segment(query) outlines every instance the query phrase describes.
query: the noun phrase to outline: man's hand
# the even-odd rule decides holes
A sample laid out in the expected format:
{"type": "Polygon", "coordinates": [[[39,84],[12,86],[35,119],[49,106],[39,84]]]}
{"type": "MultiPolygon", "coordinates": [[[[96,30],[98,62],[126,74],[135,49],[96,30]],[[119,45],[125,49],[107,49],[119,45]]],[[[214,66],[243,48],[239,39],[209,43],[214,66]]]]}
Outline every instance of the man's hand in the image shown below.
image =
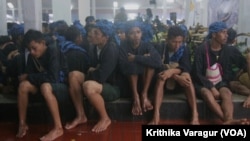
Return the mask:
{"type": "Polygon", "coordinates": [[[27,80],[28,74],[21,74],[20,76],[19,74],[18,80],[19,78],[19,82],[23,82],[21,81],[27,80]]]}
{"type": "Polygon", "coordinates": [[[212,87],[211,90],[212,93],[215,98],[215,99],[219,99],[220,94],[218,90],[214,87],[212,87]]]}
{"type": "Polygon", "coordinates": [[[175,75],[175,80],[178,81],[179,84],[184,87],[189,87],[190,86],[192,82],[190,78],[191,77],[189,77],[185,75],[175,75]]]}
{"type": "Polygon", "coordinates": [[[135,55],[130,53],[128,53],[128,60],[129,62],[133,62],[135,59],[135,55]]]}
{"type": "Polygon", "coordinates": [[[172,76],[170,68],[169,70],[166,70],[159,73],[158,76],[160,79],[164,81],[172,76]]]}

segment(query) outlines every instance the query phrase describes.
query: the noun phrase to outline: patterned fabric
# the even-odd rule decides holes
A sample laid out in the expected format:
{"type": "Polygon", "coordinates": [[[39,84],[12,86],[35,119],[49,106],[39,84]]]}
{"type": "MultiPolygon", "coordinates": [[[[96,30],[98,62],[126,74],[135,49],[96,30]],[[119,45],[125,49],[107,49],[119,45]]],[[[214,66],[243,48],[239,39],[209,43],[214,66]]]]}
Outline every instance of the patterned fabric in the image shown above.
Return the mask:
{"type": "Polygon", "coordinates": [[[82,48],[79,46],[78,46],[72,42],[70,41],[66,41],[65,37],[57,35],[57,37],[58,45],[59,45],[62,52],[65,53],[72,49],[74,49],[84,52],[86,52],[86,50],[82,48]]]}
{"type": "Polygon", "coordinates": [[[73,25],[79,29],[83,37],[86,37],[87,33],[84,27],[80,22],[79,20],[75,20],[73,23],[73,25]]]}
{"type": "Polygon", "coordinates": [[[222,22],[216,22],[212,23],[209,27],[209,32],[207,36],[208,39],[211,39],[212,35],[212,33],[216,33],[222,30],[227,29],[226,23],[222,22]]]}
{"type": "Polygon", "coordinates": [[[115,32],[114,26],[113,23],[105,19],[100,19],[96,21],[95,27],[98,28],[107,36],[112,40],[118,45],[120,45],[120,41],[119,38],[115,32]]]}
{"type": "Polygon", "coordinates": [[[183,30],[185,38],[186,37],[188,36],[188,28],[183,24],[181,24],[179,25],[182,30],[183,30]]]}
{"type": "Polygon", "coordinates": [[[170,61],[173,62],[179,62],[179,61],[182,56],[184,51],[185,45],[183,45],[170,57],[170,61]]]}
{"type": "Polygon", "coordinates": [[[114,25],[115,30],[120,30],[125,32],[125,26],[126,28],[125,23],[126,22],[115,22],[114,25]]]}
{"type": "Polygon", "coordinates": [[[113,23],[109,21],[104,19],[101,19],[97,21],[95,25],[95,27],[99,28],[104,34],[110,37],[112,37],[113,33],[114,33],[113,24],[113,23]]]}
{"type": "Polygon", "coordinates": [[[83,48],[79,46],[78,46],[72,42],[70,41],[66,41],[64,37],[62,36],[57,35],[57,38],[58,44],[62,53],[65,53],[69,51],[70,50],[78,50],[82,52],[84,52],[85,58],[87,61],[88,59],[88,65],[89,63],[89,57],[87,55],[87,51],[83,48]]]}

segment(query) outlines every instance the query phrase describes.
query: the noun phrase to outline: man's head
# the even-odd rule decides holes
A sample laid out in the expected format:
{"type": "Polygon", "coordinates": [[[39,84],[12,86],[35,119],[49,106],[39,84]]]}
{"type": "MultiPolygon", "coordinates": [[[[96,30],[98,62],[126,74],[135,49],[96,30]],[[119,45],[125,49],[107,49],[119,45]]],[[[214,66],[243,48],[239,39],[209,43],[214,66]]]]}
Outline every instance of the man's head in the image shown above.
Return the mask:
{"type": "Polygon", "coordinates": [[[87,16],[85,19],[86,25],[95,24],[95,20],[94,16],[87,16]]]}
{"type": "Polygon", "coordinates": [[[222,22],[215,22],[211,24],[210,24],[207,38],[217,42],[220,44],[225,44],[227,41],[228,36],[227,32],[227,28],[226,23],[222,22]]]}
{"type": "Polygon", "coordinates": [[[99,19],[91,30],[89,35],[91,35],[91,42],[95,45],[101,45],[106,44],[106,43],[109,39],[110,38],[114,35],[113,23],[107,20],[101,19],[100,20],[99,19]]]}
{"type": "Polygon", "coordinates": [[[80,31],[76,26],[72,25],[66,30],[65,35],[66,40],[71,41],[78,45],[80,45],[83,41],[82,35],[80,31]]]}
{"type": "Polygon", "coordinates": [[[126,39],[125,26],[125,22],[115,22],[114,25],[115,31],[118,36],[120,39],[121,41],[122,39],[122,41],[126,39]]]}
{"type": "Polygon", "coordinates": [[[184,33],[180,26],[176,25],[174,26],[170,26],[169,30],[168,28],[167,38],[167,42],[170,47],[170,50],[174,52],[178,50],[179,48],[183,43],[184,37],[184,33]]]}
{"type": "Polygon", "coordinates": [[[24,24],[15,24],[8,30],[10,31],[8,31],[10,36],[11,36],[13,42],[20,44],[22,41],[24,33],[24,24]]]}
{"type": "Polygon", "coordinates": [[[47,47],[46,44],[43,34],[39,31],[31,29],[29,30],[25,33],[23,41],[23,45],[29,50],[32,56],[36,58],[40,58],[44,53],[45,52],[47,47]]]}
{"type": "Polygon", "coordinates": [[[135,44],[139,44],[142,38],[142,34],[143,26],[142,22],[141,22],[134,20],[130,20],[132,21],[128,21],[126,24],[125,30],[127,39],[133,43],[135,44]]]}

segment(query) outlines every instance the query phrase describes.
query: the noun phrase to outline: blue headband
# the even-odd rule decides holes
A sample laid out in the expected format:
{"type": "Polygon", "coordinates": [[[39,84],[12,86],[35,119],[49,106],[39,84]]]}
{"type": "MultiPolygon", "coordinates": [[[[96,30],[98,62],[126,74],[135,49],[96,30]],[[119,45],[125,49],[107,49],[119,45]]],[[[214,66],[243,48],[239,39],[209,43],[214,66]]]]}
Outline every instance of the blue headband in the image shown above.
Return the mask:
{"type": "Polygon", "coordinates": [[[146,42],[151,41],[153,39],[154,33],[152,26],[153,25],[143,22],[142,22],[135,20],[130,20],[132,21],[128,21],[126,24],[126,33],[128,33],[131,28],[135,27],[139,27],[141,30],[143,34],[142,35],[142,40],[146,42]]]}
{"type": "Polygon", "coordinates": [[[89,23],[96,20],[95,19],[93,16],[88,16],[85,20],[86,23],[89,23]]]}
{"type": "Polygon", "coordinates": [[[188,34],[188,30],[187,27],[183,24],[181,24],[179,25],[183,32],[184,32],[184,33],[185,38],[188,34]]]}
{"type": "Polygon", "coordinates": [[[222,22],[216,22],[212,23],[209,27],[209,32],[207,38],[210,39],[211,39],[212,35],[212,33],[216,33],[225,29],[227,29],[226,23],[222,22]]]}
{"type": "Polygon", "coordinates": [[[73,23],[74,26],[78,29],[79,29],[83,37],[86,37],[86,33],[87,34],[85,29],[83,25],[81,24],[79,20],[75,20],[73,23]]]}
{"type": "Polygon", "coordinates": [[[120,30],[125,32],[125,26],[126,28],[125,23],[126,22],[115,22],[114,25],[115,30],[120,30]]]}
{"type": "Polygon", "coordinates": [[[96,27],[100,29],[105,35],[111,37],[113,35],[114,31],[113,27],[113,23],[109,21],[104,19],[99,19],[101,20],[97,20],[95,26],[96,27]]]}
{"type": "Polygon", "coordinates": [[[16,24],[14,25],[13,25],[9,31],[9,36],[10,34],[13,38],[15,35],[15,37],[19,36],[23,36],[24,34],[24,25],[22,24],[16,24]]]}

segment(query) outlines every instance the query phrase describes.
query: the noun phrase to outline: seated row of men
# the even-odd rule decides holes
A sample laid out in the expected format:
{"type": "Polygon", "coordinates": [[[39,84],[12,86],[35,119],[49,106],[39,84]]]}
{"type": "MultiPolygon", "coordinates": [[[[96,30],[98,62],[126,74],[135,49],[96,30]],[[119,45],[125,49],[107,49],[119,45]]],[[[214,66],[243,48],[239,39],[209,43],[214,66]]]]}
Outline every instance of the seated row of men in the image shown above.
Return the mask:
{"type": "MultiPolygon", "coordinates": [[[[185,33],[180,26],[171,26],[168,30],[167,38],[165,43],[155,46],[149,40],[145,27],[142,22],[134,21],[128,21],[125,26],[126,39],[122,41],[116,39],[113,28],[113,24],[106,20],[98,20],[87,31],[87,41],[90,47],[86,48],[82,47],[82,37],[86,35],[83,31],[83,27],[78,22],[69,27],[62,33],[56,32],[52,35],[45,36],[39,31],[30,29],[25,34],[22,43],[23,47],[27,48],[29,53],[28,58],[23,64],[25,66],[22,73],[18,75],[19,82],[18,89],[18,97],[19,127],[17,137],[22,137],[26,135],[28,128],[26,117],[29,94],[40,94],[44,97],[52,116],[54,124],[53,129],[48,133],[39,139],[43,141],[48,140],[53,140],[62,135],[64,131],[59,111],[58,101],[55,93],[60,89],[60,85],[63,84],[68,86],[70,96],[76,111],[76,117],[64,126],[65,129],[71,129],[80,124],[86,123],[88,119],[84,110],[83,103],[83,96],[89,101],[97,111],[100,117],[98,121],[91,130],[94,132],[102,132],[111,124],[111,120],[105,108],[105,102],[120,99],[125,84],[131,90],[132,104],[132,109],[131,111],[133,115],[140,115],[150,110],[154,110],[153,117],[148,124],[160,124],[160,109],[164,93],[174,90],[183,90],[187,98],[191,111],[191,117],[190,124],[195,125],[199,125],[199,114],[197,108],[196,98],[202,98],[208,105],[214,113],[225,124],[248,124],[247,119],[234,119],[233,114],[232,91],[243,90],[239,87],[249,88],[242,86],[235,77],[236,72],[233,71],[232,65],[236,66],[239,70],[248,71],[248,67],[246,59],[239,50],[233,46],[226,44],[228,36],[226,24],[222,22],[218,22],[212,23],[209,27],[209,33],[205,41],[201,45],[197,47],[194,53],[194,61],[191,62],[189,49],[184,42],[185,33]],[[151,86],[154,94],[152,102],[149,96],[151,86]],[[221,104],[216,101],[221,99],[221,104]],[[230,82],[235,82],[232,86],[230,82]]],[[[19,54],[16,60],[23,61],[26,53],[19,54]]],[[[245,107],[250,108],[250,98],[248,97],[244,103],[245,107]]]]}

